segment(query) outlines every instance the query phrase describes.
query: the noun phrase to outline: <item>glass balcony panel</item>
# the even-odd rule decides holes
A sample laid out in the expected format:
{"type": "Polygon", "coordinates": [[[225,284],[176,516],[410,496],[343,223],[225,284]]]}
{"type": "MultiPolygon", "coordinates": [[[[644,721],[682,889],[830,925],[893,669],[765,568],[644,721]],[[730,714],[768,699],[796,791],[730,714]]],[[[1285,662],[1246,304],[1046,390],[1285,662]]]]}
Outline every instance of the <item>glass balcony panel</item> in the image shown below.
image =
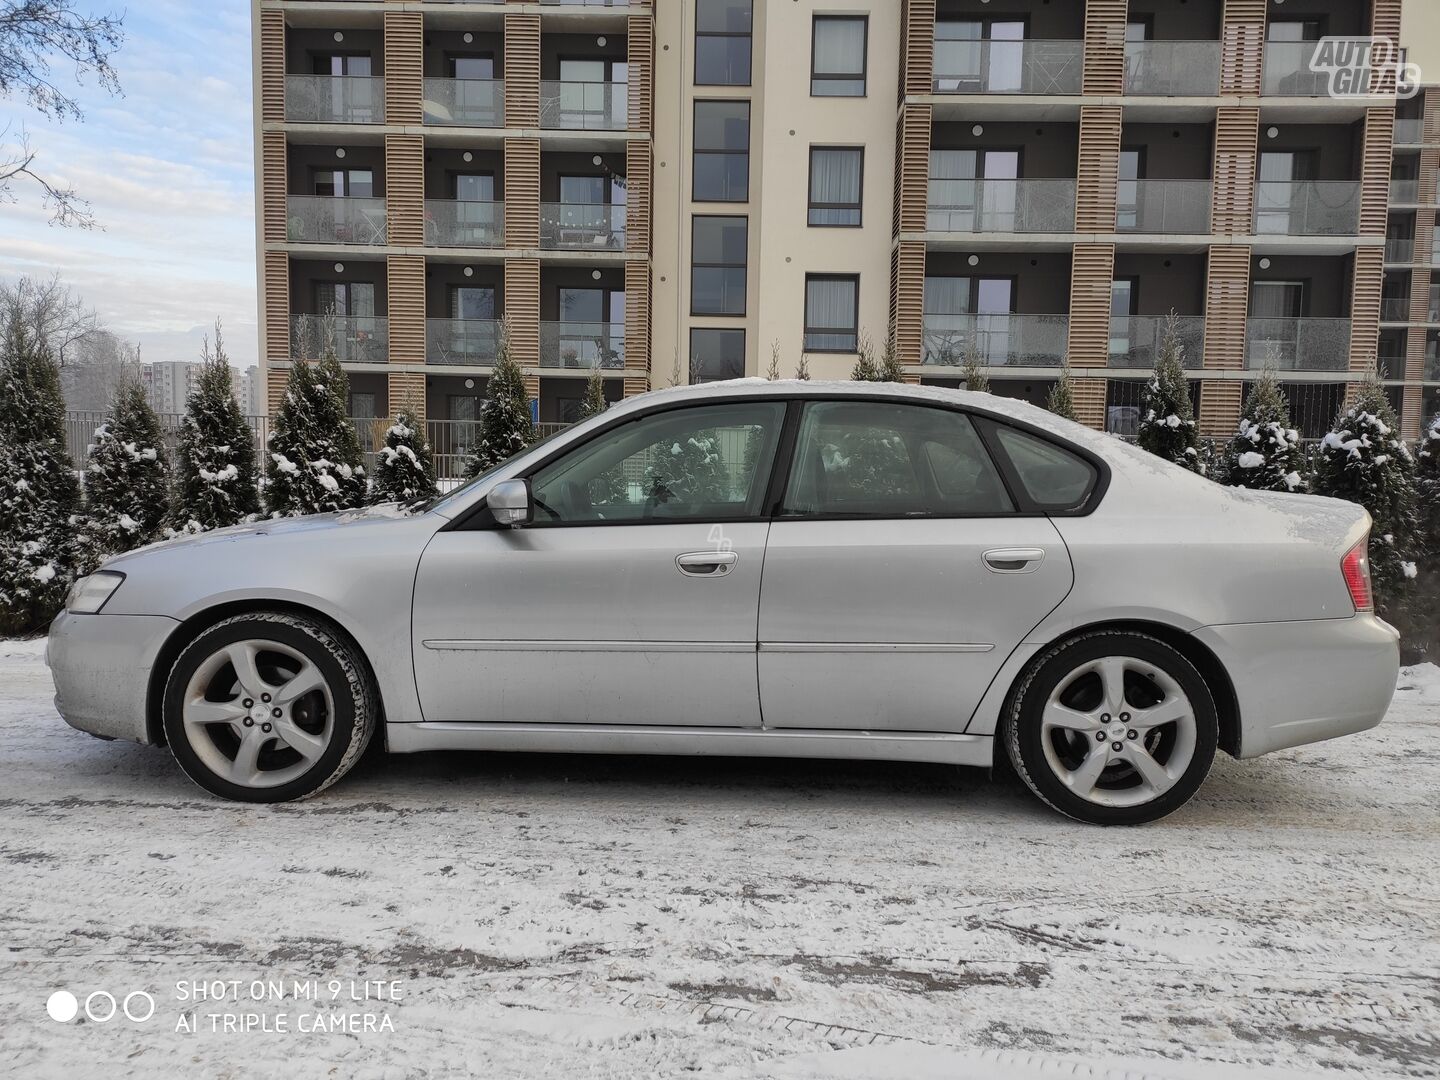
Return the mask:
{"type": "Polygon", "coordinates": [[[1121,180],[1117,190],[1117,231],[1162,234],[1207,234],[1210,230],[1211,204],[1211,181],[1205,180],[1121,180]]]}
{"type": "Polygon", "coordinates": [[[325,354],[328,336],[341,363],[385,363],[388,358],[388,319],[383,316],[327,316],[315,314],[297,314],[291,316],[291,357],[298,359],[319,359],[325,354]]]}
{"type": "MultiPolygon", "coordinates": [[[[1109,367],[1127,369],[1152,369],[1160,353],[1167,331],[1168,316],[1146,315],[1111,318],[1109,367]]],[[[1176,330],[1181,351],[1182,366],[1186,368],[1198,368],[1202,365],[1205,321],[1203,316],[1181,316],[1176,319],[1176,330]]]]}
{"type": "Polygon", "coordinates": [[[503,201],[425,200],[425,245],[437,247],[467,247],[490,248],[503,246],[503,201]]]}
{"type": "Polygon", "coordinates": [[[627,84],[623,82],[590,82],[546,80],[541,83],[541,127],[552,129],[623,130],[628,127],[628,107],[627,84]]]}
{"type": "Polygon", "coordinates": [[[1084,42],[1077,40],[960,40],[936,38],[934,90],[942,94],[975,94],[1076,95],[1081,94],[1084,42]]]}
{"type": "Polygon", "coordinates": [[[586,368],[598,366],[605,368],[622,368],[624,364],[624,323],[568,321],[544,321],[540,327],[540,366],[552,368],[586,368]]]}
{"type": "Polygon", "coordinates": [[[384,245],[386,241],[386,209],[384,198],[317,196],[288,196],[287,201],[287,239],[292,242],[330,244],[384,245]]]}
{"type": "Polygon", "coordinates": [[[1390,200],[1392,204],[1398,204],[1413,205],[1418,203],[1418,192],[1419,188],[1418,179],[1392,179],[1390,183],[1390,200]]]}
{"type": "Polygon", "coordinates": [[[1260,369],[1269,366],[1279,370],[1310,370],[1343,371],[1349,367],[1351,324],[1349,319],[1331,318],[1249,318],[1247,326],[1247,368],[1260,369]]]}
{"type": "Polygon", "coordinates": [[[1134,41],[1126,43],[1125,60],[1125,93],[1132,95],[1155,96],[1217,96],[1219,91],[1221,44],[1217,41],[1134,41]]]}
{"type": "Polygon", "coordinates": [[[1423,141],[1423,120],[1416,118],[1396,118],[1394,128],[1394,144],[1399,145],[1420,145],[1423,141]]]}
{"type": "Polygon", "coordinates": [[[384,122],[384,102],[383,79],[375,76],[287,75],[286,80],[285,113],[286,121],[351,124],[379,124],[384,122]]]}
{"type": "Polygon", "coordinates": [[[1411,302],[1409,297],[1383,297],[1382,302],[1381,320],[1385,322],[1409,322],[1411,302]]]}
{"type": "Polygon", "coordinates": [[[431,364],[487,366],[494,363],[498,348],[500,325],[499,320],[455,319],[433,319],[426,319],[426,361],[431,364]]]}
{"type": "Polygon", "coordinates": [[[1256,234],[1353,236],[1357,234],[1359,226],[1360,183],[1356,181],[1308,181],[1292,182],[1262,181],[1257,186],[1255,228],[1256,234]]]}
{"type": "Polygon", "coordinates": [[[1262,91],[1264,95],[1299,97],[1323,97],[1329,95],[1330,77],[1329,72],[1313,72],[1310,67],[1310,62],[1319,46],[1319,41],[1299,42],[1267,42],[1265,46],[1262,91]]]}
{"type": "Polygon", "coordinates": [[[1408,264],[1412,262],[1414,253],[1414,242],[1412,238],[1387,238],[1385,246],[1385,262],[1390,263],[1408,264]]]}
{"type": "Polygon", "coordinates": [[[930,186],[931,198],[936,200],[927,209],[927,231],[975,233],[998,232],[1031,233],[1072,233],[1074,229],[1075,181],[1060,179],[1016,180],[932,180],[930,186]]]}
{"type": "Polygon", "coordinates": [[[1429,296],[1428,322],[1433,323],[1440,323],[1440,285],[1432,285],[1429,296]]]}
{"type": "Polygon", "coordinates": [[[625,204],[542,203],[540,208],[541,222],[541,248],[546,249],[605,250],[619,250],[624,249],[626,210],[625,204]]]}
{"type": "Polygon", "coordinates": [[[437,78],[425,78],[424,83],[423,120],[424,124],[491,127],[503,127],[504,80],[437,78]]]}
{"type": "Polygon", "coordinates": [[[988,366],[1055,367],[1062,363],[1066,351],[1068,315],[992,314],[947,314],[927,313],[924,317],[924,365],[959,367],[965,362],[967,351],[978,349],[981,363],[988,366]]]}

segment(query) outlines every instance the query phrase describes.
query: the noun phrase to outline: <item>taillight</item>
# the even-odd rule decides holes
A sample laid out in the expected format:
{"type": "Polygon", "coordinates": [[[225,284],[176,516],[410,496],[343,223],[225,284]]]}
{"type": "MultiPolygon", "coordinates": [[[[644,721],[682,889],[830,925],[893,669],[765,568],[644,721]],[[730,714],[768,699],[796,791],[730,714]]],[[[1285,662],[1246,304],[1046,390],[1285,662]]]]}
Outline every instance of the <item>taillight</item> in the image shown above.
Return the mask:
{"type": "Polygon", "coordinates": [[[1347,552],[1342,560],[1342,572],[1353,604],[1357,612],[1372,611],[1373,607],[1370,572],[1368,556],[1368,536],[1347,552]]]}

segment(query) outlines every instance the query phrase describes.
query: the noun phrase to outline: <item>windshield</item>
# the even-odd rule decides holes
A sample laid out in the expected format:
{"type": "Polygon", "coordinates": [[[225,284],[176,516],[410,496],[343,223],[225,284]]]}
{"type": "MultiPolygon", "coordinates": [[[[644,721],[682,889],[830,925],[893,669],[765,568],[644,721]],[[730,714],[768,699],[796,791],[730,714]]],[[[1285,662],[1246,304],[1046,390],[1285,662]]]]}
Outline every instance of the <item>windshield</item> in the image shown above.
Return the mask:
{"type": "Polygon", "coordinates": [[[442,509],[453,500],[457,500],[477,485],[486,481],[518,458],[552,441],[570,429],[562,428],[531,444],[453,489],[410,504],[406,507],[410,512],[419,514],[442,509]]]}

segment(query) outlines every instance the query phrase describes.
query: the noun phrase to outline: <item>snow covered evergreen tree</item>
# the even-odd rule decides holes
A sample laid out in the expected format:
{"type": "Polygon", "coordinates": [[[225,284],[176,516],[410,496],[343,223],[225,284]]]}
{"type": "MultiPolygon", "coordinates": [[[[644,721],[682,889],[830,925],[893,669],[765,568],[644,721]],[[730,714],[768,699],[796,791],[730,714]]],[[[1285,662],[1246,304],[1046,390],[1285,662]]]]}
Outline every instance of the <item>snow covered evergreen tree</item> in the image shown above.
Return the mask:
{"type": "Polygon", "coordinates": [[[1153,376],[1146,384],[1141,404],[1141,417],[1137,441],[1141,448],[1192,471],[1203,473],[1188,382],[1183,369],[1183,347],[1179,339],[1178,318],[1172,311],[1166,322],[1153,376]]]}
{"type": "Polygon", "coordinates": [[[668,447],[658,447],[645,470],[645,490],[647,498],[661,504],[676,500],[685,503],[712,503],[728,501],[730,482],[719,440],[714,431],[696,431],[682,442],[678,441],[668,447]]]}
{"type": "Polygon", "coordinates": [[[84,475],[87,532],[94,549],[94,561],[158,540],[170,506],[170,471],[159,421],[140,382],[131,375],[117,388],[105,421],[95,430],[84,475]]]}
{"type": "Polygon", "coordinates": [[[1416,473],[1418,532],[1416,551],[1418,558],[1418,573],[1413,611],[1413,641],[1416,651],[1432,662],[1440,661],[1440,413],[1426,427],[1418,447],[1416,473]]]}
{"type": "Polygon", "coordinates": [[[873,351],[873,345],[867,334],[861,334],[858,343],[858,357],[850,375],[851,381],[872,382],[880,381],[880,372],[874,360],[873,351]]]}
{"type": "Polygon", "coordinates": [[[586,385],[585,393],[580,402],[579,419],[583,420],[604,412],[608,407],[608,403],[605,397],[604,382],[600,367],[596,366],[591,369],[586,385]]]}
{"type": "Polygon", "coordinates": [[[487,396],[482,408],[476,445],[467,463],[466,476],[478,475],[514,455],[534,441],[534,428],[522,370],[510,353],[508,331],[502,321],[499,347],[492,375],[487,386],[487,396]]]}
{"type": "Polygon", "coordinates": [[[217,321],[213,353],[207,340],[202,355],[202,366],[194,388],[187,401],[187,413],[181,423],[174,484],[175,504],[172,511],[173,533],[196,533],[253,520],[260,512],[253,435],[232,392],[232,372],[224,347],[220,326],[217,321]]]}
{"type": "Polygon", "coordinates": [[[893,337],[887,337],[881,352],[877,367],[877,381],[883,382],[904,383],[904,374],[899,362],[893,337]]]}
{"type": "Polygon", "coordinates": [[[1059,377],[1048,394],[1046,408],[1054,414],[1068,420],[1075,421],[1076,417],[1073,399],[1073,378],[1067,359],[1062,361],[1059,377]]]}
{"type": "Polygon", "coordinates": [[[1367,508],[1374,522],[1369,545],[1370,565],[1377,613],[1406,634],[1410,629],[1410,606],[1418,570],[1414,560],[1418,529],[1414,459],[1399,434],[1399,422],[1378,382],[1365,383],[1351,405],[1344,409],[1322,441],[1316,461],[1314,493],[1347,500],[1367,508]]]}
{"type": "Polygon", "coordinates": [[[412,410],[402,408],[387,429],[384,444],[378,451],[370,492],[370,503],[396,502],[404,505],[433,496],[437,491],[433,453],[425,434],[423,423],[412,410]]]}
{"type": "Polygon", "coordinates": [[[358,435],[347,413],[348,380],[335,356],[333,343],[327,341],[322,359],[314,366],[304,361],[294,361],[267,450],[266,505],[271,517],[294,516],[331,512],[361,506],[366,502],[366,478],[358,435]]]}
{"type": "Polygon", "coordinates": [[[80,486],[65,446],[64,409],[58,370],[49,352],[15,303],[3,310],[3,341],[0,345],[0,505],[0,636],[26,635],[41,632],[62,606],[69,587],[81,568],[82,552],[78,537],[80,486]]]}
{"type": "Polygon", "coordinates": [[[1227,445],[1218,465],[1219,478],[1228,485],[1258,490],[1304,492],[1307,488],[1307,464],[1298,433],[1291,425],[1287,404],[1272,370],[1266,368],[1255,382],[1243,406],[1237,432],[1227,445]]]}

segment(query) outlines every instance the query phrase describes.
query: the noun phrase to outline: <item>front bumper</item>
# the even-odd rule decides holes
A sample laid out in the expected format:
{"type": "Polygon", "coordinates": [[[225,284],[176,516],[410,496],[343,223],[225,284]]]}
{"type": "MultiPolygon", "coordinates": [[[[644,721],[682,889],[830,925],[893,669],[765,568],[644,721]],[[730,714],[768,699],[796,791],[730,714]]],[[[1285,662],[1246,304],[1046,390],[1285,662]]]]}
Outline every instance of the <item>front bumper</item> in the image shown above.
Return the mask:
{"type": "Polygon", "coordinates": [[[105,737],[148,743],[147,700],[150,677],[157,656],[167,637],[179,626],[178,621],[164,616],[60,613],[50,626],[46,655],[56,686],[55,706],[65,721],[76,729],[105,737]]]}
{"type": "Polygon", "coordinates": [[[1241,733],[1238,758],[1251,758],[1280,749],[1327,740],[1373,728],[1380,723],[1394,694],[1399,667],[1399,633],[1373,614],[1360,614],[1348,619],[1220,625],[1195,630],[1194,636],[1214,652],[1231,676],[1239,706],[1241,733]]]}

